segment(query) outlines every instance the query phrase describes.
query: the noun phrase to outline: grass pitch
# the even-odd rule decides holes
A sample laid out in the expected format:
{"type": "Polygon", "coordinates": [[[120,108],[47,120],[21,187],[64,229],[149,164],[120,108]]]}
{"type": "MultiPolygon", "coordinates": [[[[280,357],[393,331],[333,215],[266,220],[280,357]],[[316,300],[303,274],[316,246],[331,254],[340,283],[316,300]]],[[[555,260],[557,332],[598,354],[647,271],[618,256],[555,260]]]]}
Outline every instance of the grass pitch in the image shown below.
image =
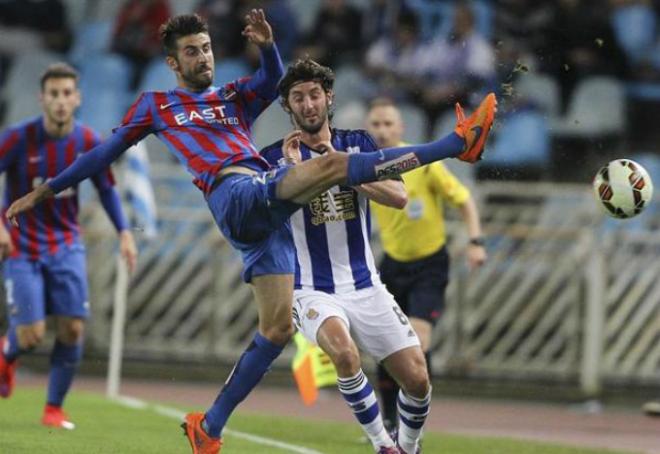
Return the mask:
{"type": "MultiPolygon", "coordinates": [[[[149,409],[133,409],[109,401],[98,395],[76,392],[68,397],[66,408],[77,427],[74,431],[52,430],[39,425],[45,392],[41,389],[19,388],[9,400],[0,400],[0,453],[97,454],[183,454],[191,452],[176,419],[158,414],[149,409]]],[[[243,414],[233,415],[228,428],[238,431],[318,451],[324,454],[367,454],[373,452],[368,445],[359,442],[361,431],[356,424],[327,423],[270,415],[243,414]]],[[[593,454],[601,453],[624,454],[620,451],[608,451],[566,447],[557,445],[500,439],[472,437],[427,433],[424,442],[424,453],[469,454],[593,454]]],[[[266,446],[228,434],[222,453],[263,454],[278,454],[292,451],[271,446],[266,446]]]]}

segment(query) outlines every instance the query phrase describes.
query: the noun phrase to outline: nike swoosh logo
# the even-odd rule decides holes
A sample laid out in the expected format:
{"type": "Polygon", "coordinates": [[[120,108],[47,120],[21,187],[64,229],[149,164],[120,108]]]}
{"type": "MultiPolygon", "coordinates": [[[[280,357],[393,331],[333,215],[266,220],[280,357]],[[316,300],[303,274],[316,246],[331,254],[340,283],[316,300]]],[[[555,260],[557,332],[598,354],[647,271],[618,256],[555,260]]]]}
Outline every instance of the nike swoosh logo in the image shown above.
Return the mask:
{"type": "Polygon", "coordinates": [[[476,144],[479,140],[480,136],[482,135],[483,129],[481,126],[475,126],[471,128],[471,130],[474,134],[474,138],[473,139],[472,144],[476,144]]]}
{"type": "Polygon", "coordinates": [[[383,151],[382,150],[378,150],[379,156],[378,158],[380,162],[385,161],[385,156],[383,151]]]}
{"type": "Polygon", "coordinates": [[[162,110],[166,109],[176,103],[172,102],[167,104],[162,104],[160,105],[160,109],[162,110]]]}

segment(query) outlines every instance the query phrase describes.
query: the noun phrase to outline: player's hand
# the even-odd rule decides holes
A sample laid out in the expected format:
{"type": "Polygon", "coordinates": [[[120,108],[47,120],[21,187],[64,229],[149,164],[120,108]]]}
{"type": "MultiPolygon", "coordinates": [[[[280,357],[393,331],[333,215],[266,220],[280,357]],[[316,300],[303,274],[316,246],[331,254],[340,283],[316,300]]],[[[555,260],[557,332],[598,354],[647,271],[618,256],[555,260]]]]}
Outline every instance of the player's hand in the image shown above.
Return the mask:
{"type": "Polygon", "coordinates": [[[283,156],[288,163],[293,164],[297,164],[301,162],[302,158],[300,148],[302,133],[300,130],[295,130],[290,133],[286,135],[284,139],[282,148],[283,152],[283,156]]]}
{"type": "Polygon", "coordinates": [[[0,221],[0,261],[1,261],[9,257],[14,250],[14,247],[11,238],[10,234],[4,227],[0,221]]]}
{"type": "Polygon", "coordinates": [[[250,42],[260,47],[268,46],[273,44],[273,34],[271,26],[267,21],[263,9],[251,9],[245,17],[245,20],[247,24],[242,33],[243,36],[247,37],[250,42]]]}
{"type": "Polygon", "coordinates": [[[471,244],[468,245],[467,254],[468,268],[472,271],[480,267],[484,264],[487,259],[487,254],[486,250],[483,246],[471,244]]]}
{"type": "Polygon", "coordinates": [[[322,142],[316,146],[317,150],[322,153],[333,153],[337,152],[337,151],[334,147],[330,141],[326,141],[322,142]]]}
{"type": "Polygon", "coordinates": [[[29,193],[13,202],[7,211],[6,215],[9,220],[14,226],[18,227],[18,223],[17,216],[33,209],[38,204],[45,199],[54,195],[54,193],[47,184],[42,184],[29,193]]]}
{"type": "Polygon", "coordinates": [[[133,273],[136,267],[137,263],[137,258],[138,254],[137,249],[134,238],[130,231],[126,230],[120,232],[119,241],[120,239],[120,253],[122,257],[125,261],[130,275],[133,273]]]}

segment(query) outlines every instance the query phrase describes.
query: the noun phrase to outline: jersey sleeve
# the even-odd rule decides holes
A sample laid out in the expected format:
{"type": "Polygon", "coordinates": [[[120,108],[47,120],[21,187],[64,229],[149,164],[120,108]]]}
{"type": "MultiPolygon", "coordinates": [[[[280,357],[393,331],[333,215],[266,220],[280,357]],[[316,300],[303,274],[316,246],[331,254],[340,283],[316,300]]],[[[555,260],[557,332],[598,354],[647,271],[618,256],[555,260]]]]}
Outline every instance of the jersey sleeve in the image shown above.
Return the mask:
{"type": "Polygon", "coordinates": [[[469,190],[440,162],[434,162],[426,167],[426,170],[429,174],[432,190],[444,200],[454,206],[460,206],[464,204],[470,196],[469,190]]]}
{"type": "Polygon", "coordinates": [[[364,131],[360,131],[359,141],[361,142],[359,144],[360,148],[360,152],[373,152],[378,151],[379,148],[374,139],[368,132],[364,131]]]}
{"type": "Polygon", "coordinates": [[[0,173],[3,173],[13,162],[17,154],[21,137],[19,130],[14,128],[6,130],[0,134],[0,173]]]}
{"type": "Polygon", "coordinates": [[[267,108],[278,96],[277,86],[284,73],[282,63],[277,47],[274,43],[272,46],[261,50],[260,59],[261,64],[257,71],[251,76],[239,79],[227,85],[226,88],[235,90],[239,95],[240,100],[245,110],[245,119],[250,126],[253,123],[261,112],[267,108]]]}
{"type": "MultiPolygon", "coordinates": [[[[115,181],[114,176],[110,167],[107,167],[91,177],[92,182],[98,191],[100,192],[115,186],[115,181]]],[[[101,143],[101,139],[100,135],[88,128],[84,133],[84,147],[83,154],[88,152],[101,143]]]]}
{"type": "Polygon", "coordinates": [[[278,167],[282,162],[283,155],[282,148],[277,146],[269,146],[259,151],[261,156],[273,167],[278,167]]]}
{"type": "Polygon", "coordinates": [[[148,93],[142,93],[129,109],[119,126],[113,130],[113,134],[121,139],[129,146],[133,145],[138,142],[146,136],[154,131],[154,121],[151,106],[151,98],[148,93]]]}

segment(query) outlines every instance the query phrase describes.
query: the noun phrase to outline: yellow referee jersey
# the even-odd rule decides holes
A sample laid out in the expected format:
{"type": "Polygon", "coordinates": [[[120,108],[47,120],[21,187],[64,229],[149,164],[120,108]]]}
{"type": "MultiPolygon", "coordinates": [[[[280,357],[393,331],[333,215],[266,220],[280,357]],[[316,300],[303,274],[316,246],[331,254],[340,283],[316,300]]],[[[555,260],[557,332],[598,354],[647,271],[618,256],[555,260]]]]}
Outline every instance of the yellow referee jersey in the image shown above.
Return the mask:
{"type": "Polygon", "coordinates": [[[371,208],[379,225],[382,244],[386,253],[395,260],[406,262],[422,259],[437,252],[446,243],[446,236],[443,209],[444,201],[456,207],[464,204],[470,196],[469,190],[440,162],[435,162],[429,165],[413,170],[402,175],[408,196],[408,202],[405,208],[400,210],[384,206],[372,201],[371,208]]]}

